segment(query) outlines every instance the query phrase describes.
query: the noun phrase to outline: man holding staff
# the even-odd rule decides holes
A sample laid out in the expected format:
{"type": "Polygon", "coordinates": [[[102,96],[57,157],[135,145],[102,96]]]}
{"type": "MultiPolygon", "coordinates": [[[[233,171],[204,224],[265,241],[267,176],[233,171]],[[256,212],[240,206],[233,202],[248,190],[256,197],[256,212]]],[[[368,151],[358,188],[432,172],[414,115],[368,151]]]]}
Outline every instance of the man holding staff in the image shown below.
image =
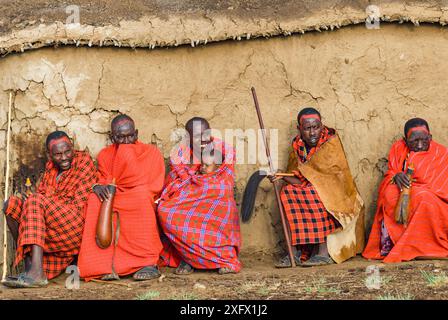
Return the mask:
{"type": "Polygon", "coordinates": [[[17,244],[15,265],[25,258],[25,272],[15,277],[7,277],[3,283],[6,286],[16,288],[29,288],[45,286],[51,278],[58,276],[73,261],[79,250],[84,222],[84,210],[92,185],[97,181],[96,169],[90,156],[87,152],[74,150],[73,145],[66,133],[61,131],[55,131],[47,136],[46,145],[49,160],[46,165],[45,171],[36,193],[21,197],[11,196],[7,201],[4,207],[8,226],[17,244]]]}
{"type": "MultiPolygon", "coordinates": [[[[363,230],[363,203],[357,191],[340,141],[334,129],[328,128],[322,124],[320,112],[313,108],[305,108],[298,113],[298,134],[293,140],[288,166],[288,174],[279,174],[268,176],[271,181],[282,180],[285,184],[282,188],[280,194],[281,200],[289,227],[296,266],[319,266],[344,261],[362,250],[364,237],[363,230]]],[[[291,267],[291,261],[287,254],[275,266],[280,267],[291,267]]]]}

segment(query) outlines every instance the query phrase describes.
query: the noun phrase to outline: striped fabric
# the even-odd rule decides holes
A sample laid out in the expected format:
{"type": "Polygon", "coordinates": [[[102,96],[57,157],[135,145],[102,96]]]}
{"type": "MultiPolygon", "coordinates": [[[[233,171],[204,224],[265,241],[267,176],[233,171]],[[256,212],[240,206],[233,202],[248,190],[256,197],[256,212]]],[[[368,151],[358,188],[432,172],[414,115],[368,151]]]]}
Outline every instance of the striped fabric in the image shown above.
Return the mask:
{"type": "Polygon", "coordinates": [[[428,151],[420,152],[410,152],[404,140],[399,140],[392,146],[389,156],[388,170],[380,186],[376,213],[368,243],[363,253],[364,258],[375,259],[381,259],[385,262],[395,262],[408,261],[418,257],[448,257],[448,178],[448,149],[444,146],[432,141],[428,151]],[[411,192],[411,209],[407,227],[395,222],[394,212],[400,193],[398,187],[391,182],[394,175],[407,169],[407,165],[412,163],[415,168],[411,192]],[[387,256],[381,256],[380,248],[381,238],[381,226],[383,222],[386,229],[393,243],[393,247],[387,256]]]}
{"type": "MultiPolygon", "coordinates": [[[[161,265],[176,267],[182,259],[196,269],[215,269],[223,267],[229,268],[237,272],[241,267],[238,257],[240,242],[240,231],[239,220],[233,192],[234,182],[234,150],[218,139],[214,139],[214,146],[223,152],[227,160],[214,172],[204,175],[198,175],[199,165],[180,164],[171,158],[171,171],[168,176],[167,183],[158,206],[158,216],[160,225],[168,241],[164,241],[164,249],[161,255],[161,265]],[[229,164],[228,158],[232,160],[229,164]]],[[[178,157],[184,157],[192,154],[185,146],[178,149],[178,157]]]]}
{"type": "Polygon", "coordinates": [[[30,245],[39,245],[44,249],[43,262],[43,270],[49,279],[54,278],[64,271],[78,253],[81,242],[82,233],[84,222],[83,210],[92,186],[97,180],[96,169],[90,156],[87,152],[76,151],[71,169],[64,171],[56,183],[56,177],[58,170],[50,160],[47,164],[44,175],[36,193],[30,196],[24,203],[17,197],[11,196],[6,213],[19,222],[19,233],[15,264],[19,263],[30,250],[30,245]]]}

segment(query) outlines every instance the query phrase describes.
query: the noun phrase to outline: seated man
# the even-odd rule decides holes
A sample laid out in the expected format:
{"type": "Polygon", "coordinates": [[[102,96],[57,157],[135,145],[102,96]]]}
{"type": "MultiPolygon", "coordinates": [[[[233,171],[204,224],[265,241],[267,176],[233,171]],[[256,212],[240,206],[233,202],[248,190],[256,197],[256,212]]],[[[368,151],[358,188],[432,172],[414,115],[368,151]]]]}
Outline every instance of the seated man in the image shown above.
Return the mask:
{"type": "Polygon", "coordinates": [[[120,276],[132,274],[135,280],[147,280],[156,278],[160,276],[157,264],[162,247],[156,219],[154,199],[162,190],[165,172],[164,159],[157,147],[138,141],[138,132],[135,128],[134,122],[128,115],[119,115],[112,120],[111,127],[111,140],[113,144],[103,149],[98,156],[99,182],[93,188],[93,192],[89,198],[86,213],[86,220],[79,257],[80,276],[87,281],[100,277],[104,280],[118,280],[120,276]],[[114,240],[108,248],[102,249],[96,244],[96,228],[102,201],[108,200],[110,194],[107,187],[115,178],[116,192],[113,204],[113,231],[114,240]]]}
{"type": "Polygon", "coordinates": [[[447,179],[448,157],[448,149],[432,140],[428,124],[424,119],[414,118],[406,122],[404,130],[405,137],[392,145],[389,155],[388,170],[379,188],[377,208],[368,243],[363,253],[364,257],[370,259],[382,259],[385,263],[407,261],[418,257],[433,258],[448,258],[448,186],[447,179]],[[410,208],[407,223],[397,223],[395,216],[395,211],[401,191],[407,188],[411,188],[410,197],[410,208]],[[414,172],[411,181],[405,173],[410,166],[414,166],[414,172]]]}
{"type": "Polygon", "coordinates": [[[84,209],[92,186],[97,180],[97,172],[91,157],[87,152],[74,150],[72,143],[66,133],[61,131],[56,131],[48,135],[46,142],[46,147],[49,159],[43,176],[36,193],[32,194],[26,199],[25,194],[21,199],[14,196],[10,197],[5,208],[7,222],[10,230],[17,243],[16,264],[25,258],[25,272],[16,277],[9,277],[4,284],[9,287],[17,287],[24,288],[44,286],[48,283],[47,279],[54,278],[64,271],[77,255],[79,250],[84,222],[84,209]]]}
{"type": "Polygon", "coordinates": [[[164,250],[161,256],[161,265],[166,265],[177,268],[175,273],[183,275],[192,273],[196,269],[218,269],[219,274],[239,272],[241,265],[238,259],[240,243],[240,228],[236,204],[234,198],[234,168],[235,154],[233,149],[218,139],[211,137],[209,123],[203,118],[196,117],[189,120],[186,125],[187,138],[171,156],[171,170],[168,176],[158,207],[158,216],[160,225],[166,237],[164,241],[164,250]],[[213,154],[216,161],[219,165],[217,170],[212,171],[213,167],[206,168],[207,161],[203,161],[202,156],[213,154]]]}
{"type": "MultiPolygon", "coordinates": [[[[280,195],[289,228],[296,264],[304,267],[324,265],[336,262],[340,263],[361,252],[364,244],[363,223],[363,203],[357,191],[356,186],[351,175],[342,145],[334,129],[328,128],[322,124],[320,113],[313,108],[304,108],[298,115],[298,135],[293,139],[292,148],[288,165],[288,172],[295,176],[269,176],[270,180],[283,180],[286,184],[281,190],[280,195]]],[[[286,254],[275,267],[287,267],[291,266],[290,256],[286,254]]]]}

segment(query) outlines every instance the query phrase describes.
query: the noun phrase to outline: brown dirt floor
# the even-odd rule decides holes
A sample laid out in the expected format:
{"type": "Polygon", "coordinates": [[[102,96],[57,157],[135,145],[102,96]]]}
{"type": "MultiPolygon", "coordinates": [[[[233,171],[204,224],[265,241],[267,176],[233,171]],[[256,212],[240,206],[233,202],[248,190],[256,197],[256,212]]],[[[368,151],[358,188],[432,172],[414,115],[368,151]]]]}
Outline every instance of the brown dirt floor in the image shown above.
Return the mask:
{"type": "Polygon", "coordinates": [[[178,276],[173,273],[173,269],[164,269],[162,279],[140,282],[134,282],[131,277],[110,283],[81,282],[79,289],[70,290],[65,288],[66,273],[51,281],[48,287],[39,289],[10,289],[0,286],[0,299],[38,300],[42,299],[51,300],[75,300],[79,299],[94,300],[112,299],[123,300],[188,300],[205,299],[209,300],[220,299],[250,299],[268,300],[272,299],[313,300],[321,299],[344,300],[360,299],[367,300],[423,300],[448,299],[448,260],[424,260],[393,264],[385,264],[356,257],[342,264],[321,267],[276,269],[272,266],[274,261],[272,256],[258,255],[240,257],[245,267],[241,273],[234,275],[219,275],[214,272],[196,272],[189,276],[178,276]],[[379,265],[382,282],[380,289],[368,289],[365,284],[367,277],[366,268],[371,265],[379,265]],[[205,286],[199,289],[197,283],[205,286]]]}

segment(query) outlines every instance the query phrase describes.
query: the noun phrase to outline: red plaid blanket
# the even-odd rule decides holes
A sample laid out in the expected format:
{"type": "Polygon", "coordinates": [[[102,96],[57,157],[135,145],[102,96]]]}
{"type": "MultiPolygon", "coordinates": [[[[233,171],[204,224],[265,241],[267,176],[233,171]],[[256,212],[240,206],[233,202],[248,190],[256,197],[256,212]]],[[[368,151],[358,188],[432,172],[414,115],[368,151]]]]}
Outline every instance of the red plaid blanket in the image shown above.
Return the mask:
{"type": "MultiPolygon", "coordinates": [[[[281,199],[285,210],[291,233],[291,245],[297,245],[314,244],[326,242],[326,236],[332,232],[340,225],[326,209],[313,185],[298,171],[293,170],[296,176],[301,180],[301,184],[284,186],[281,191],[281,199]]],[[[292,144],[297,159],[303,163],[309,160],[319,149],[319,148],[335,134],[334,130],[325,127],[322,131],[320,139],[316,147],[307,150],[303,141],[299,136],[295,137],[292,144]]]]}
{"type": "Polygon", "coordinates": [[[81,241],[84,219],[83,211],[93,184],[97,181],[96,169],[90,155],[86,152],[76,150],[71,169],[62,173],[56,183],[56,178],[58,171],[52,161],[47,162],[46,168],[41,182],[38,187],[37,192],[29,197],[24,203],[17,197],[11,196],[6,213],[19,222],[19,233],[15,264],[19,263],[30,250],[30,245],[39,245],[44,249],[43,264],[43,269],[49,279],[53,278],[62,273],[78,253],[81,241]]]}
{"type": "MultiPolygon", "coordinates": [[[[239,220],[234,197],[234,160],[235,154],[232,148],[215,139],[214,143],[216,148],[222,149],[226,159],[215,172],[204,175],[197,175],[199,165],[190,166],[177,162],[172,156],[171,161],[172,169],[168,176],[167,183],[158,206],[158,216],[160,225],[166,237],[164,243],[164,249],[161,255],[161,265],[176,267],[182,259],[197,269],[214,269],[225,267],[238,271],[242,268],[238,258],[239,249],[241,242],[239,220]],[[228,158],[232,160],[229,164],[228,158]]],[[[184,146],[178,149],[178,156],[183,157],[191,152],[184,146]]]]}

